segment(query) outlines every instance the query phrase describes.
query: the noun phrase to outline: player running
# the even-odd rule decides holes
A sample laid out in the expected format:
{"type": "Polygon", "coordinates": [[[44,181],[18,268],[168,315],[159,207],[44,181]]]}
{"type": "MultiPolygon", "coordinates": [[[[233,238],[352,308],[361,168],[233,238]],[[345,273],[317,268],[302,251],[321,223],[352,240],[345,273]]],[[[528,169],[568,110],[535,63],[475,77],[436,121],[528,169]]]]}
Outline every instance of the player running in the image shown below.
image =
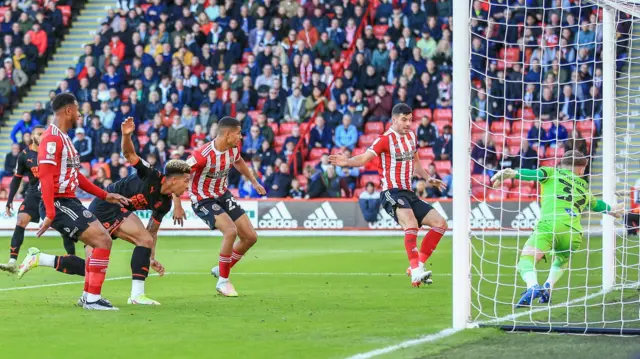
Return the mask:
{"type": "MultiPolygon", "coordinates": [[[[76,123],[79,116],[78,104],[74,95],[63,93],[56,96],[52,101],[52,108],[55,118],[43,135],[38,150],[38,171],[41,183],[42,199],[40,206],[40,215],[44,220],[36,235],[39,237],[50,227],[68,236],[75,241],[79,240],[95,249],[89,258],[86,270],[87,284],[87,299],[83,307],[90,310],[118,310],[100,295],[108,267],[111,248],[111,239],[106,229],[96,221],[96,217],[82,205],[74,193],[77,187],[97,197],[120,206],[129,204],[129,200],[121,195],[106,192],[93,184],[79,171],[80,165],[79,155],[67,133],[76,123]]],[[[59,266],[75,267],[76,265],[66,263],[76,256],[52,257],[40,257],[37,252],[30,250],[20,267],[18,273],[36,265],[54,266],[54,259],[59,266]]]]}
{"type": "Polygon", "coordinates": [[[266,194],[265,189],[259,184],[241,156],[239,146],[242,140],[240,121],[231,117],[223,117],[218,123],[218,133],[215,139],[195,150],[187,160],[191,170],[190,195],[194,212],[212,229],[216,228],[222,232],[223,238],[219,259],[219,266],[212,268],[212,274],[219,278],[215,289],[223,295],[229,297],[237,297],[238,294],[229,280],[230,270],[257,241],[257,235],[248,217],[236,200],[227,189],[227,179],[229,171],[232,165],[243,175],[250,180],[257,192],[262,195],[266,194]]]}
{"type": "Polygon", "coordinates": [[[427,181],[427,183],[442,190],[446,189],[446,185],[440,180],[430,177],[423,168],[418,158],[416,136],[410,129],[413,117],[411,108],[402,102],[392,108],[392,125],[390,129],[378,138],[366,152],[360,155],[350,158],[340,154],[330,156],[330,162],[335,165],[343,167],[361,167],[378,156],[383,190],[381,194],[382,205],[386,210],[405,231],[405,246],[410,265],[408,272],[411,277],[411,282],[414,287],[419,287],[422,283],[431,284],[432,272],[424,269],[424,265],[435,249],[447,228],[447,221],[427,203],[420,199],[411,189],[411,181],[415,174],[427,181]],[[416,242],[419,228],[423,225],[432,227],[423,239],[419,251],[416,242]]]}
{"type": "Polygon", "coordinates": [[[504,169],[495,174],[491,179],[495,189],[505,180],[514,178],[523,181],[538,181],[541,185],[541,216],[534,231],[525,244],[520,256],[517,267],[528,288],[517,303],[516,307],[529,307],[535,298],[539,298],[539,303],[549,303],[552,289],[557,281],[562,277],[572,254],[579,249],[583,238],[582,233],[581,216],[587,210],[608,214],[618,217],[621,212],[612,210],[611,206],[602,201],[597,199],[590,193],[588,184],[582,177],[589,161],[580,151],[568,151],[564,155],[557,168],[547,167],[542,167],[536,170],[522,169],[517,170],[509,169],[504,169]],[[541,288],[538,283],[535,265],[548,253],[553,255],[552,264],[547,280],[541,288]]]}
{"type": "MultiPolygon", "coordinates": [[[[37,223],[40,221],[39,206],[41,199],[41,194],[39,190],[38,165],[38,147],[45,128],[39,125],[33,127],[31,134],[32,141],[29,147],[20,152],[17,159],[16,172],[11,182],[6,208],[6,215],[11,218],[13,210],[13,199],[19,188],[24,176],[28,176],[28,184],[23,202],[19,208],[16,226],[11,241],[9,262],[6,264],[0,262],[0,269],[12,273],[16,273],[16,263],[19,252],[24,240],[25,229],[29,222],[37,223]]],[[[75,254],[75,244],[67,236],[63,236],[64,246],[68,254],[75,254]]]]}
{"type": "MultiPolygon", "coordinates": [[[[191,169],[185,161],[171,160],[165,166],[164,174],[154,169],[137,155],[131,137],[135,129],[133,118],[127,118],[121,126],[122,132],[122,150],[125,157],[136,169],[136,173],[120,180],[107,187],[107,192],[116,193],[130,199],[131,204],[123,208],[100,198],[95,198],[88,208],[114,239],[120,238],[135,245],[131,259],[132,281],[132,291],[127,303],[142,305],[159,305],[160,303],[145,296],[145,281],[150,267],[163,276],[165,268],[155,258],[155,248],[158,230],[163,218],[170,210],[175,197],[180,210],[179,198],[188,188],[191,169]],[[151,220],[145,228],[138,216],[132,215],[135,210],[152,210],[151,220]]],[[[78,274],[80,260],[84,269],[84,260],[78,257],[55,265],[58,270],[70,274],[78,274]]],[[[38,260],[20,270],[19,276],[34,268],[46,257],[57,263],[54,256],[40,252],[32,247],[29,252],[33,252],[38,260]]],[[[77,305],[82,306],[87,301],[88,284],[85,280],[85,290],[77,305]]],[[[92,251],[88,246],[87,258],[92,251]]]]}

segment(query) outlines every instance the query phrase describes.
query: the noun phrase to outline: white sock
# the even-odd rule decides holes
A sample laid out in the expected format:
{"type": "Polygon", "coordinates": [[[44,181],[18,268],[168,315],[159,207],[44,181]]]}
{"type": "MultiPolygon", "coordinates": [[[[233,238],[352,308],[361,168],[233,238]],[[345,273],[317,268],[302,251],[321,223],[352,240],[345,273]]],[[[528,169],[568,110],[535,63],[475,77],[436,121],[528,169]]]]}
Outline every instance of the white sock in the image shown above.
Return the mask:
{"type": "Polygon", "coordinates": [[[230,280],[227,278],[219,277],[218,283],[217,284],[219,285],[227,282],[230,280]]]}
{"type": "Polygon", "coordinates": [[[423,271],[424,269],[424,264],[423,262],[419,262],[418,264],[418,268],[422,269],[423,271]]]}
{"type": "Polygon", "coordinates": [[[16,263],[16,259],[12,258],[10,258],[8,264],[10,265],[14,265],[16,263]]]}
{"type": "Polygon", "coordinates": [[[55,257],[56,256],[43,253],[40,253],[39,260],[39,266],[54,267],[55,267],[55,257]]]}
{"type": "Polygon", "coordinates": [[[531,271],[523,275],[523,278],[525,281],[528,289],[536,285],[538,285],[537,276],[537,275],[535,271],[531,271]]]}
{"type": "Polygon", "coordinates": [[[101,295],[99,294],[96,295],[96,294],[87,293],[87,295],[86,299],[87,303],[93,303],[101,299],[101,295]]]}
{"type": "Polygon", "coordinates": [[[131,298],[135,298],[145,292],[144,287],[145,285],[145,281],[141,280],[132,280],[131,298]]]}
{"type": "Polygon", "coordinates": [[[88,292],[84,291],[83,290],[82,297],[83,299],[84,297],[85,301],[88,295],[88,292]]]}

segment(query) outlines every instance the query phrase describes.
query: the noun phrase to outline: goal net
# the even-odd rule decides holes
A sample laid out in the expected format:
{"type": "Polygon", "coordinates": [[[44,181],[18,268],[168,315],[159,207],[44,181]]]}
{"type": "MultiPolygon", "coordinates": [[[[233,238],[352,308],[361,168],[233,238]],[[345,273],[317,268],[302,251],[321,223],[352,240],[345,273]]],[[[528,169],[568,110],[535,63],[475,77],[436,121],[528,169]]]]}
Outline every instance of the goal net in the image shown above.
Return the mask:
{"type": "MultiPolygon", "coordinates": [[[[527,168],[556,167],[566,151],[577,150],[587,155],[589,163],[583,177],[594,196],[610,204],[623,201],[627,210],[633,209],[640,198],[635,188],[640,188],[640,18],[633,17],[635,5],[630,2],[616,8],[603,3],[574,0],[541,1],[529,0],[481,2],[472,1],[469,18],[469,81],[468,126],[471,200],[469,204],[470,309],[469,321],[475,324],[497,326],[511,330],[552,331],[590,333],[640,334],[640,246],[637,234],[629,234],[624,220],[586,211],[582,213],[581,228],[557,229],[552,245],[562,245],[562,239],[570,236],[573,249],[564,273],[554,286],[550,303],[539,304],[536,298],[528,308],[514,308],[527,287],[518,265],[520,254],[540,219],[541,184],[532,181],[507,180],[498,188],[491,188],[490,177],[502,168],[527,168]]],[[[538,282],[542,286],[546,280],[555,257],[551,251],[534,266],[538,282]]]]}

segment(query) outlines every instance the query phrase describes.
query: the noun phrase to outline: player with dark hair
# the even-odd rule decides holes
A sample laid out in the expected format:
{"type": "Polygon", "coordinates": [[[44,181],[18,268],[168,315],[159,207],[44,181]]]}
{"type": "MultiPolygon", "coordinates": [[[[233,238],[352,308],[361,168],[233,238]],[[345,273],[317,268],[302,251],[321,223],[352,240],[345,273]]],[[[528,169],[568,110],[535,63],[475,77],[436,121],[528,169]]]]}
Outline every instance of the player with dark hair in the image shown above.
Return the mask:
{"type": "MultiPolygon", "coordinates": [[[[67,133],[76,123],[80,114],[75,96],[68,93],[63,93],[56,96],[51,103],[54,114],[54,119],[41,138],[41,145],[38,149],[38,171],[41,185],[42,199],[40,206],[40,216],[45,219],[36,235],[40,237],[45,231],[51,227],[75,241],[79,240],[95,249],[87,261],[86,273],[88,296],[83,308],[91,310],[118,310],[106,300],[102,299],[101,292],[108,266],[112,243],[108,232],[90,211],[86,209],[76,197],[75,191],[78,186],[88,193],[119,206],[129,205],[130,201],[121,195],[106,192],[95,185],[80,173],[80,160],[79,155],[67,133]]],[[[58,260],[58,266],[65,266],[75,268],[78,264],[68,264],[68,260],[75,256],[53,257],[40,257],[38,249],[31,249],[20,266],[18,277],[31,267],[38,265],[54,266],[54,260],[58,260]]]]}
{"type": "MultiPolygon", "coordinates": [[[[160,275],[164,275],[164,267],[155,258],[155,248],[158,230],[164,216],[171,210],[173,201],[182,213],[179,197],[188,189],[191,169],[184,160],[171,160],[165,165],[164,174],[153,168],[136,154],[135,148],[131,137],[135,129],[133,118],[127,118],[121,126],[122,134],[122,150],[126,159],[136,169],[136,173],[120,180],[108,186],[106,191],[118,194],[130,199],[130,204],[122,208],[105,200],[97,198],[90,204],[89,209],[96,217],[113,238],[120,238],[135,245],[131,259],[132,281],[131,297],[127,300],[129,304],[150,305],[159,305],[160,303],[147,297],[144,290],[145,281],[150,267],[157,271],[160,275]],[[138,216],[131,214],[138,210],[152,210],[151,218],[146,228],[138,216]]],[[[72,274],[79,274],[77,264],[73,267],[66,267],[62,262],[60,266],[65,273],[72,274]]],[[[87,299],[88,282],[85,282],[85,290],[77,305],[84,305],[87,299]]],[[[40,261],[46,256],[55,257],[44,253],[38,253],[40,261]]],[[[21,275],[27,271],[37,266],[37,260],[35,265],[25,268],[21,275]]],[[[87,258],[91,252],[91,248],[88,247],[87,258]]],[[[77,261],[82,259],[74,256],[77,261]]]]}
{"type": "Polygon", "coordinates": [[[499,171],[491,179],[494,188],[498,188],[505,179],[517,179],[521,181],[536,181],[541,183],[541,202],[540,219],[534,231],[525,244],[518,261],[517,268],[528,289],[524,292],[515,307],[529,307],[535,298],[539,298],[539,303],[549,303],[553,286],[561,278],[567,267],[572,254],[579,249],[583,239],[581,219],[582,214],[588,211],[604,213],[619,217],[621,212],[590,194],[588,183],[582,177],[588,164],[588,159],[581,152],[573,150],[565,153],[558,167],[541,167],[536,170],[524,169],[515,170],[509,168],[499,171]],[[548,253],[552,253],[553,259],[548,278],[542,287],[537,283],[536,264],[548,253]]]}
{"type": "Polygon", "coordinates": [[[412,286],[417,287],[424,283],[432,284],[432,272],[424,269],[425,263],[432,254],[447,228],[447,221],[430,205],[422,200],[412,191],[411,184],[414,174],[426,180],[428,184],[443,190],[447,187],[443,182],[435,178],[430,177],[421,164],[418,157],[416,135],[411,130],[411,125],[413,118],[411,108],[402,102],[394,106],[392,110],[392,125],[389,130],[375,140],[368,150],[363,154],[350,158],[340,154],[330,156],[330,162],[335,165],[343,167],[360,167],[379,156],[379,172],[382,178],[382,185],[381,202],[383,207],[405,231],[404,242],[410,265],[407,273],[411,278],[412,286]],[[417,246],[417,240],[418,230],[423,224],[431,227],[423,239],[419,250],[417,246]]]}
{"type": "MultiPolygon", "coordinates": [[[[41,137],[45,129],[43,126],[37,125],[32,128],[31,133],[31,144],[18,155],[16,167],[16,171],[10,185],[6,208],[6,215],[11,218],[13,210],[13,200],[19,188],[24,176],[28,176],[29,181],[25,192],[24,199],[18,211],[16,226],[11,241],[9,262],[6,264],[0,264],[0,269],[12,273],[16,272],[16,263],[19,252],[24,240],[24,235],[26,227],[30,222],[36,223],[40,222],[39,206],[41,199],[39,188],[37,152],[41,137]]],[[[75,244],[67,236],[63,236],[64,246],[68,254],[75,254],[75,244]]]]}
{"type": "Polygon", "coordinates": [[[215,139],[195,150],[186,162],[191,166],[190,196],[192,201],[193,210],[212,230],[216,228],[222,232],[223,238],[219,259],[219,265],[212,269],[212,274],[219,278],[216,289],[222,295],[235,298],[238,294],[229,280],[230,270],[257,241],[257,235],[248,217],[236,200],[227,189],[227,177],[232,165],[243,175],[250,180],[253,186],[261,196],[267,193],[259,183],[242,158],[239,146],[242,142],[240,121],[231,117],[223,117],[218,123],[218,132],[215,139]]]}

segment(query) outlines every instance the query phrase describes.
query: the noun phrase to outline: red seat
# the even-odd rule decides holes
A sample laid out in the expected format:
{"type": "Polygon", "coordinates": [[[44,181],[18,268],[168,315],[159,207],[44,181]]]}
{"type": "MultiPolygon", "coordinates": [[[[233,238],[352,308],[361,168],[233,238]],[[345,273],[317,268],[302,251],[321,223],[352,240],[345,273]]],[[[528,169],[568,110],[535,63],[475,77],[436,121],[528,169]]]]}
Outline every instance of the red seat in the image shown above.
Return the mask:
{"type": "Polygon", "coordinates": [[[574,128],[575,122],[574,120],[570,120],[568,121],[561,121],[560,124],[564,126],[569,134],[571,134],[574,128]]]}
{"type": "Polygon", "coordinates": [[[305,187],[306,186],[308,181],[306,177],[303,175],[297,175],[296,178],[300,184],[301,187],[305,187]]]}
{"type": "Polygon", "coordinates": [[[565,152],[564,147],[560,146],[559,146],[555,148],[548,147],[546,151],[546,158],[561,158],[565,152]]]}
{"type": "Polygon", "coordinates": [[[430,160],[434,160],[435,156],[433,150],[433,148],[429,147],[425,148],[419,148],[417,152],[420,160],[426,159],[430,160]]]}
{"type": "Polygon", "coordinates": [[[485,121],[472,121],[471,125],[472,127],[472,133],[485,133],[487,130],[487,122],[485,121]]]}
{"type": "Polygon", "coordinates": [[[422,108],[418,109],[415,109],[413,112],[413,116],[414,120],[420,120],[424,117],[430,118],[432,117],[432,113],[431,109],[427,108],[422,108]]]}
{"type": "Polygon", "coordinates": [[[448,108],[447,109],[443,108],[439,109],[436,109],[433,114],[434,118],[436,121],[445,120],[451,121],[452,119],[452,110],[448,108]]]}
{"type": "Polygon", "coordinates": [[[484,200],[485,196],[485,192],[487,188],[482,186],[473,186],[472,189],[472,195],[473,199],[481,201],[484,200]]]}
{"type": "Polygon", "coordinates": [[[354,198],[359,198],[362,192],[366,191],[366,189],[364,188],[356,188],[353,195],[354,198]]]}
{"type": "Polygon", "coordinates": [[[63,18],[63,23],[65,27],[69,25],[69,21],[71,17],[71,7],[67,5],[61,5],[56,7],[61,11],[63,18]]]}
{"type": "Polygon", "coordinates": [[[352,152],[352,156],[356,156],[361,154],[365,152],[368,149],[365,147],[355,147],[352,152]]]}
{"type": "Polygon", "coordinates": [[[358,142],[358,147],[368,147],[380,136],[373,134],[365,134],[361,136],[360,135],[358,142]]]}
{"type": "Polygon", "coordinates": [[[6,189],[9,188],[11,181],[12,183],[13,176],[8,176],[10,177],[3,177],[2,180],[2,188],[6,189]]]}
{"type": "Polygon", "coordinates": [[[373,29],[374,36],[378,39],[382,39],[385,33],[386,33],[388,29],[388,25],[375,25],[373,29]]]}
{"type": "Polygon", "coordinates": [[[4,18],[4,16],[7,10],[9,10],[9,7],[0,7],[0,18],[4,18]]]}
{"type": "Polygon", "coordinates": [[[274,122],[275,123],[271,123],[267,124],[272,128],[274,135],[279,135],[279,128],[278,124],[274,122]]]}
{"type": "Polygon", "coordinates": [[[367,122],[365,125],[364,129],[364,133],[367,134],[382,134],[384,131],[384,124],[381,122],[367,122]]]}
{"type": "Polygon", "coordinates": [[[248,63],[249,57],[249,56],[253,54],[250,52],[244,52],[242,55],[242,63],[248,63]]]}
{"type": "Polygon", "coordinates": [[[380,187],[380,184],[381,180],[379,175],[361,175],[359,183],[360,183],[360,187],[365,187],[368,182],[373,182],[376,188],[380,187]]]}
{"type": "Polygon", "coordinates": [[[126,74],[129,75],[131,74],[131,69],[132,65],[128,64],[125,64],[124,66],[126,74]]]}
{"type": "Polygon", "coordinates": [[[326,148],[312,148],[309,154],[309,160],[311,161],[318,160],[325,154],[329,154],[330,152],[330,150],[326,148]]]}
{"type": "Polygon", "coordinates": [[[265,103],[266,103],[266,98],[260,98],[257,103],[256,109],[261,112],[263,108],[265,103]]]}
{"type": "Polygon", "coordinates": [[[509,145],[509,150],[511,154],[516,154],[520,153],[521,146],[519,145],[509,145]]]}
{"type": "Polygon", "coordinates": [[[150,6],[151,7],[152,4],[150,3],[146,3],[148,4],[141,4],[140,7],[145,14],[150,6]]]}
{"type": "Polygon", "coordinates": [[[546,160],[540,161],[540,167],[555,167],[558,161],[555,159],[550,159],[546,160]]]}
{"type": "Polygon", "coordinates": [[[592,136],[595,131],[595,129],[594,122],[591,120],[584,120],[580,121],[577,121],[576,126],[576,128],[585,138],[584,133],[586,133],[590,135],[588,137],[592,137],[592,136]]]}
{"type": "Polygon", "coordinates": [[[145,135],[147,134],[149,129],[151,126],[151,124],[147,122],[139,125],[138,124],[137,130],[137,134],[140,135],[145,135]]]}
{"type": "Polygon", "coordinates": [[[260,115],[261,111],[253,110],[254,111],[249,111],[247,112],[247,116],[252,119],[252,123],[255,124],[257,123],[258,116],[260,115]]]}
{"type": "Polygon", "coordinates": [[[451,162],[447,160],[443,160],[445,161],[434,161],[435,167],[436,167],[436,171],[438,174],[443,173],[447,174],[451,173],[451,162]]]}
{"type": "Polygon", "coordinates": [[[123,101],[127,101],[131,92],[133,91],[133,88],[128,87],[124,89],[122,93],[121,98],[123,101]]]}
{"type": "Polygon", "coordinates": [[[507,199],[508,193],[507,191],[492,189],[491,189],[487,191],[486,199],[495,201],[499,201],[507,199]]]}
{"type": "Polygon", "coordinates": [[[525,120],[531,121],[536,119],[536,115],[535,114],[531,108],[526,108],[526,107],[522,109],[520,109],[518,110],[517,117],[525,120]]]}
{"type": "Polygon", "coordinates": [[[520,147],[522,142],[522,136],[521,138],[519,134],[515,134],[512,136],[507,136],[506,139],[506,144],[511,147],[512,146],[516,146],[520,147]]]}
{"type": "Polygon", "coordinates": [[[480,140],[483,140],[485,143],[486,141],[486,140],[489,136],[488,132],[481,132],[473,133],[472,131],[471,137],[471,141],[472,143],[476,143],[480,140]]]}
{"type": "Polygon", "coordinates": [[[486,186],[490,183],[490,179],[488,175],[480,174],[475,174],[471,176],[471,179],[472,187],[479,186],[486,186]]]}
{"type": "Polygon", "coordinates": [[[280,124],[280,134],[283,135],[288,135],[292,133],[292,129],[297,125],[296,123],[288,122],[284,122],[280,124]]]}
{"type": "Polygon", "coordinates": [[[320,161],[318,160],[310,160],[308,161],[304,161],[303,166],[303,168],[306,168],[308,166],[315,168],[320,161]]]}
{"type": "Polygon", "coordinates": [[[274,137],[274,147],[283,147],[286,140],[288,136],[286,135],[280,135],[274,137]]]}
{"type": "Polygon", "coordinates": [[[410,127],[412,132],[417,133],[417,130],[420,125],[420,123],[419,121],[415,121],[411,123],[411,127],[410,127]]]}
{"type": "Polygon", "coordinates": [[[497,120],[492,122],[491,127],[491,132],[495,134],[507,134],[510,132],[509,127],[504,121],[497,120]]]}
{"type": "Polygon", "coordinates": [[[526,121],[514,121],[512,124],[512,133],[517,134],[526,135],[530,129],[530,128],[534,126],[532,121],[528,121],[524,120],[526,121]]]}
{"type": "Polygon", "coordinates": [[[81,165],[86,171],[86,172],[90,177],[91,173],[91,166],[89,162],[82,162],[81,165]]]}
{"type": "Polygon", "coordinates": [[[435,121],[436,126],[438,129],[439,133],[443,133],[445,125],[446,126],[452,126],[452,125],[451,121],[445,120],[441,120],[439,121],[435,121]]]}

